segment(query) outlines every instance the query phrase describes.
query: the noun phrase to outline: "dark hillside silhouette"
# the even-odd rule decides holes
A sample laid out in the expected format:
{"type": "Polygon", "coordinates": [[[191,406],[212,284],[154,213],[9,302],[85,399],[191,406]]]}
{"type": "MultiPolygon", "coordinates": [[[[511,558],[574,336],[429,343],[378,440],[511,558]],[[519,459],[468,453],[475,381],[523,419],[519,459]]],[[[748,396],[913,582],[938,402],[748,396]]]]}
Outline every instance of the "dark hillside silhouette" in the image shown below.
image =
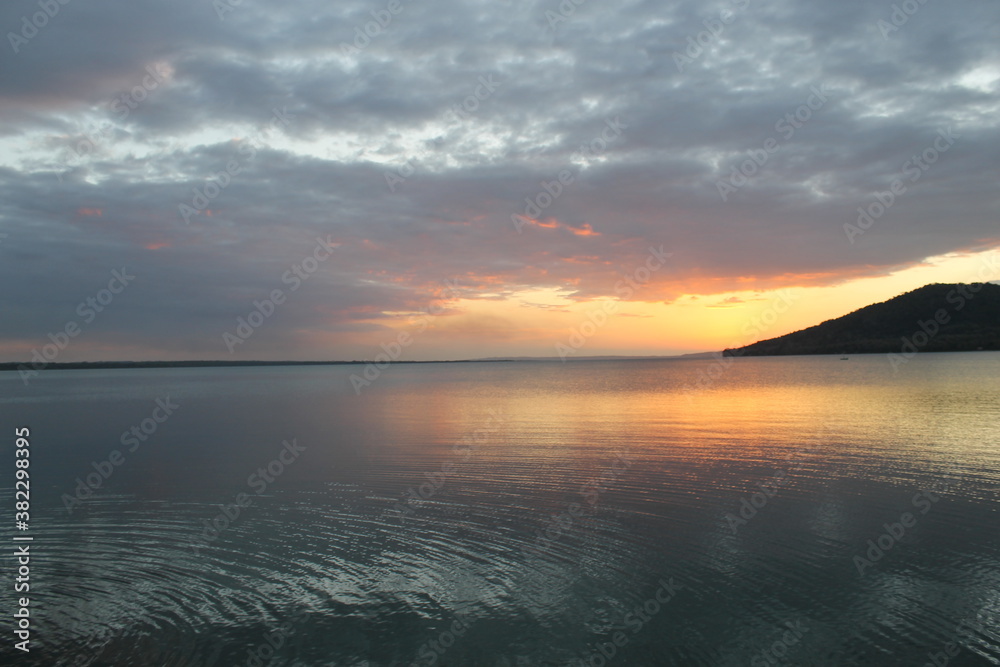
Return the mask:
{"type": "Polygon", "coordinates": [[[931,284],[881,303],[868,306],[846,315],[797,332],[724,351],[725,356],[750,356],[873,353],[899,352],[908,342],[918,350],[926,352],[1000,350],[1000,285],[989,283],[968,284],[931,284]]]}

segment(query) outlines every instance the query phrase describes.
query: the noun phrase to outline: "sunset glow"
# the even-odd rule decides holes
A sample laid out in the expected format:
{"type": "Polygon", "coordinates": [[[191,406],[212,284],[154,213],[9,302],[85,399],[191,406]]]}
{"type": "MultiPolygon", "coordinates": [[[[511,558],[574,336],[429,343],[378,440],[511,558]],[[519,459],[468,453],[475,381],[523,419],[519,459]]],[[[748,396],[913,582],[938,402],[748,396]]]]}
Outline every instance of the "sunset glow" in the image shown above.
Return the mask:
{"type": "MultiPolygon", "coordinates": [[[[417,360],[554,355],[573,338],[572,357],[710,352],[792,332],[931,283],[1000,279],[989,258],[1000,251],[996,181],[997,46],[983,41],[977,52],[934,43],[935,57],[896,53],[906,41],[879,34],[880,8],[853,6],[850,30],[835,9],[825,29],[799,7],[779,26],[751,7],[735,13],[727,34],[709,48],[685,46],[705,27],[701,9],[586,6],[564,22],[527,9],[481,3],[460,8],[456,20],[498,31],[495,40],[469,39],[479,28],[446,36],[433,32],[441,17],[415,4],[375,38],[363,32],[372,8],[326,8],[310,23],[270,21],[268,9],[243,7],[214,22],[212,7],[152,10],[152,19],[137,21],[123,50],[115,30],[93,37],[94,55],[64,58],[61,22],[83,10],[67,4],[53,24],[13,52],[19,74],[2,87],[8,128],[0,136],[3,201],[0,269],[16,285],[0,347],[9,361],[28,358],[49,336],[76,319],[75,306],[103,289],[112,270],[135,271],[136,279],[59,357],[60,361],[109,360],[126,344],[140,359],[371,359],[402,332],[414,334],[399,358],[417,360]],[[196,34],[175,22],[190,11],[202,12],[196,34]],[[34,260],[40,244],[65,273],[34,260]],[[627,49],[594,49],[611,35],[627,49]],[[808,42],[827,46],[805,53],[788,46],[808,42]],[[248,331],[241,321],[264,318],[248,331]]],[[[940,9],[921,8],[927,26],[940,9]]]]}

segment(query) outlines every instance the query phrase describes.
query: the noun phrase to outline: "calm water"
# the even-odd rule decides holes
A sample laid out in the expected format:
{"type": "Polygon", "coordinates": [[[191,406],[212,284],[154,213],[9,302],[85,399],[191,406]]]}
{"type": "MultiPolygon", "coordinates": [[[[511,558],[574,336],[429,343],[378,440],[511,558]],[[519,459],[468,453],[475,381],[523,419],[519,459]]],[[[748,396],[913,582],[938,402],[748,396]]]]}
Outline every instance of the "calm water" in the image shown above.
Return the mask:
{"type": "MultiPolygon", "coordinates": [[[[631,665],[854,665],[1000,665],[1000,353],[922,355],[895,373],[883,356],[741,359],[724,366],[707,361],[438,364],[393,366],[356,396],[348,379],[359,366],[111,371],[45,371],[26,390],[14,373],[0,373],[0,419],[5,435],[5,470],[13,470],[13,427],[31,428],[33,651],[23,665],[472,665],[495,666],[604,664],[631,665]],[[158,397],[176,406],[162,424],[151,420],[158,397]]],[[[10,661],[14,593],[4,584],[1,660],[10,661]]],[[[13,474],[3,473],[3,515],[11,520],[13,474]]],[[[15,564],[5,547],[2,574],[9,583],[15,564]]]]}

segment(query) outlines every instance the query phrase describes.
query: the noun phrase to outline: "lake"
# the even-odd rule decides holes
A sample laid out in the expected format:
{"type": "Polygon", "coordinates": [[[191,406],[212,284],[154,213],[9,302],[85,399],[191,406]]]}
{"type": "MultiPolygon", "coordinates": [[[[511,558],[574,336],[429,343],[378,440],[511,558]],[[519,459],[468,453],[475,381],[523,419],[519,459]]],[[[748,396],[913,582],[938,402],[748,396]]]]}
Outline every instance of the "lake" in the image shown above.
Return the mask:
{"type": "MultiPolygon", "coordinates": [[[[0,413],[10,471],[14,469],[14,427],[30,427],[32,652],[13,650],[12,590],[4,596],[2,659],[28,665],[348,665],[352,666],[719,665],[999,665],[1000,644],[1000,353],[920,354],[895,370],[882,355],[644,361],[500,362],[392,365],[357,393],[350,379],[362,366],[44,371],[26,388],[15,373],[0,373],[0,413]]],[[[13,519],[13,474],[3,473],[3,510],[13,519]]],[[[17,570],[9,547],[3,559],[3,577],[17,570]]]]}

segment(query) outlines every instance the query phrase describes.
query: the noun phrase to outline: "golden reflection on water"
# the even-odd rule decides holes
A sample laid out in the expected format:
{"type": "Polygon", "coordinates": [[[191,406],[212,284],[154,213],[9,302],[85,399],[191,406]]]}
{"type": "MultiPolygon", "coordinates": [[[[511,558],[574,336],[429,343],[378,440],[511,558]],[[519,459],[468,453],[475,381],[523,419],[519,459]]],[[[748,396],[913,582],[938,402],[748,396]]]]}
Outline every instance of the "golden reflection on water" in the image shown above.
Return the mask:
{"type": "MultiPolygon", "coordinates": [[[[444,377],[415,392],[408,382],[381,394],[378,410],[385,421],[385,456],[428,458],[453,455],[454,444],[478,439],[475,461],[481,464],[522,465],[527,461],[562,469],[583,462],[599,465],[615,452],[627,450],[640,460],[685,459],[702,463],[739,460],[775,462],[808,445],[821,447],[829,470],[878,467],[877,476],[946,470],[966,463],[986,467],[1000,455],[1000,354],[924,355],[895,374],[883,355],[861,355],[842,362],[837,357],[737,359],[726,365],[713,361],[584,362],[521,364],[482,364],[482,379],[472,373],[450,382],[444,377]],[[694,391],[695,379],[711,368],[723,368],[715,380],[694,391]]],[[[419,367],[400,367],[401,373],[419,373],[419,367]]]]}
{"type": "Polygon", "coordinates": [[[40,425],[50,446],[31,461],[52,482],[38,491],[46,529],[46,577],[38,595],[52,655],[71,656],[82,649],[109,664],[202,664],[216,650],[222,664],[245,664],[245,653],[280,619],[307,612],[284,656],[306,646],[313,652],[304,663],[284,659],[273,664],[410,664],[421,645],[462,612],[473,629],[447,653],[450,664],[477,664],[478,658],[504,655],[515,642],[539,664],[568,664],[619,625],[629,609],[647,599],[661,577],[675,577],[686,589],[631,645],[622,665],[742,664],[773,642],[786,621],[801,619],[812,629],[791,664],[866,665],[905,655],[897,664],[919,664],[963,618],[979,618],[995,630],[962,648],[998,659],[1000,549],[995,530],[1000,457],[1000,353],[922,356],[894,373],[884,357],[736,359],[698,391],[692,391],[712,361],[598,362],[392,366],[358,398],[349,388],[353,367],[210,372],[228,390],[216,399],[205,387],[205,371],[136,372],[145,389],[123,389],[122,375],[94,379],[84,371],[43,381],[77,398],[18,406],[27,422],[40,425]],[[115,440],[158,395],[171,395],[184,406],[177,416],[86,505],[86,510],[67,516],[58,498],[115,440]],[[187,546],[286,437],[298,437],[308,448],[218,539],[196,552],[187,546]],[[861,578],[851,561],[911,504],[913,493],[943,479],[948,485],[942,499],[902,544],[861,578]],[[737,534],[728,518],[780,470],[789,480],[737,534]],[[434,486],[405,519],[394,511],[412,489],[434,486]],[[151,636],[167,660],[142,647],[151,636]],[[565,517],[574,503],[585,511],[570,522],[565,517]],[[86,416],[115,414],[114,424],[86,416]]]}

